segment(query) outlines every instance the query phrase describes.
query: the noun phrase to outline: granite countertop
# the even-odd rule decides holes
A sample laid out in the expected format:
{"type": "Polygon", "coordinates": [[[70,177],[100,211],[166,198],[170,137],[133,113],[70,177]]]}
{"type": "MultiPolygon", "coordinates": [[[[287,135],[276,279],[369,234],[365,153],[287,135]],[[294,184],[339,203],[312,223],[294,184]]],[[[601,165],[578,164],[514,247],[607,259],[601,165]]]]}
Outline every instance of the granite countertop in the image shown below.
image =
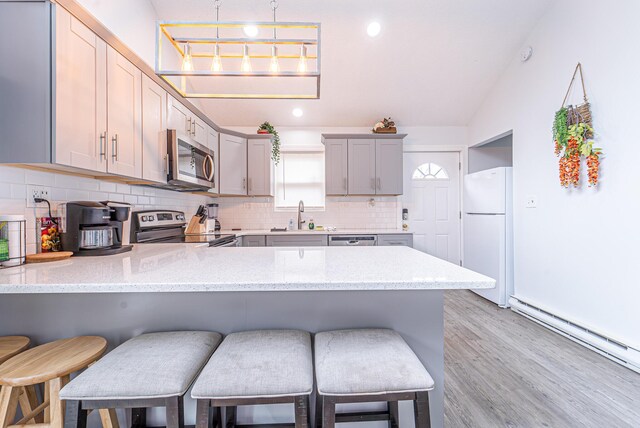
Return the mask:
{"type": "Polygon", "coordinates": [[[75,257],[64,261],[26,265],[0,270],[0,294],[175,292],[303,291],[342,290],[413,290],[493,288],[496,284],[493,279],[407,247],[325,247],[289,248],[273,247],[251,248],[236,247],[222,248],[209,247],[205,244],[136,244],[131,252],[111,256],[75,257]]]}
{"type": "Polygon", "coordinates": [[[401,229],[340,229],[333,231],[321,230],[323,231],[305,229],[299,230],[295,230],[279,231],[273,232],[269,230],[253,230],[247,229],[239,230],[225,229],[220,231],[221,234],[234,234],[237,236],[272,235],[371,235],[394,234],[413,234],[413,231],[405,231],[401,229]]]}

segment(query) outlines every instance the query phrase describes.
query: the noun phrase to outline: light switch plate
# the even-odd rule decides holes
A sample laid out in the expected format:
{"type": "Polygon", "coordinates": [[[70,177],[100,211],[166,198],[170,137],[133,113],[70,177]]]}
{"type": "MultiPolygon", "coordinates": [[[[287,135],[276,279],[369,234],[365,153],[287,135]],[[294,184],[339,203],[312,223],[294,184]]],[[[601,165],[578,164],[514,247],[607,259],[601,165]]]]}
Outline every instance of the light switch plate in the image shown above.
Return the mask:
{"type": "Polygon", "coordinates": [[[525,207],[528,208],[537,208],[537,196],[533,195],[528,195],[526,198],[526,202],[525,207]]]}

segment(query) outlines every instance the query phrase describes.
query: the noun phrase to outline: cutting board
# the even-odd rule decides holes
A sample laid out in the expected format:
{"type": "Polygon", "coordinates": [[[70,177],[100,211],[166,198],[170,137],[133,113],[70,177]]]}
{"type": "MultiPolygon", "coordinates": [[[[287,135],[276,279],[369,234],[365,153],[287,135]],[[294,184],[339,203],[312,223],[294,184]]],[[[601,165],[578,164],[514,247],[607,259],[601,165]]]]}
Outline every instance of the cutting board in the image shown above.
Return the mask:
{"type": "Polygon", "coordinates": [[[55,252],[34,254],[27,255],[26,258],[27,263],[40,263],[58,261],[67,259],[71,257],[74,253],[67,251],[63,251],[59,252],[55,252]]]}

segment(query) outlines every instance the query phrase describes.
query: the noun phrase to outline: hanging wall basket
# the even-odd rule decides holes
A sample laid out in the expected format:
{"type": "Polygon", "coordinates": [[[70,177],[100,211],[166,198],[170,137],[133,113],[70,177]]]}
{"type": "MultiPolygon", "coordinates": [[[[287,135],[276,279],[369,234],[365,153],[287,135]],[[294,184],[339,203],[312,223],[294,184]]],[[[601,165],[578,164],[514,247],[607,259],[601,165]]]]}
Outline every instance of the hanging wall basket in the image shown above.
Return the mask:
{"type": "Polygon", "coordinates": [[[553,128],[553,134],[555,146],[555,154],[560,157],[559,164],[559,172],[560,184],[564,187],[578,187],[580,179],[580,167],[582,157],[586,158],[588,173],[589,187],[598,185],[600,157],[602,153],[602,149],[594,147],[594,138],[593,122],[590,104],[587,97],[582,71],[582,67],[579,62],[575,70],[568,89],[563,100],[561,109],[556,112],[553,128]],[[566,104],[578,73],[580,74],[584,103],[575,106],[566,104]]]}

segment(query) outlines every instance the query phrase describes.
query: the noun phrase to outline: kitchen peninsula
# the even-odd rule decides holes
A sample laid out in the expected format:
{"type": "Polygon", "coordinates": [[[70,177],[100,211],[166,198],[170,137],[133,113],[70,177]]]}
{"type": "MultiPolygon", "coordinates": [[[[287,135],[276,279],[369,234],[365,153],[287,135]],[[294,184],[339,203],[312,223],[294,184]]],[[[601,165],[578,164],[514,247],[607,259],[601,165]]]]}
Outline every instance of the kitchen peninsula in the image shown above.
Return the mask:
{"type": "MultiPolygon", "coordinates": [[[[491,279],[407,247],[365,247],[356,249],[343,247],[285,248],[214,248],[193,244],[158,244],[154,245],[135,245],[132,252],[108,257],[75,257],[65,261],[0,270],[0,335],[25,334],[38,343],[70,336],[89,334],[106,337],[111,348],[142,332],[185,329],[217,331],[224,334],[240,330],[274,328],[296,328],[316,332],[339,328],[386,327],[399,332],[423,362],[435,380],[436,388],[432,395],[431,412],[435,428],[444,424],[444,359],[443,292],[447,289],[492,288],[496,283],[491,279]]],[[[412,409],[401,405],[401,413],[410,413],[412,409]]]]}

